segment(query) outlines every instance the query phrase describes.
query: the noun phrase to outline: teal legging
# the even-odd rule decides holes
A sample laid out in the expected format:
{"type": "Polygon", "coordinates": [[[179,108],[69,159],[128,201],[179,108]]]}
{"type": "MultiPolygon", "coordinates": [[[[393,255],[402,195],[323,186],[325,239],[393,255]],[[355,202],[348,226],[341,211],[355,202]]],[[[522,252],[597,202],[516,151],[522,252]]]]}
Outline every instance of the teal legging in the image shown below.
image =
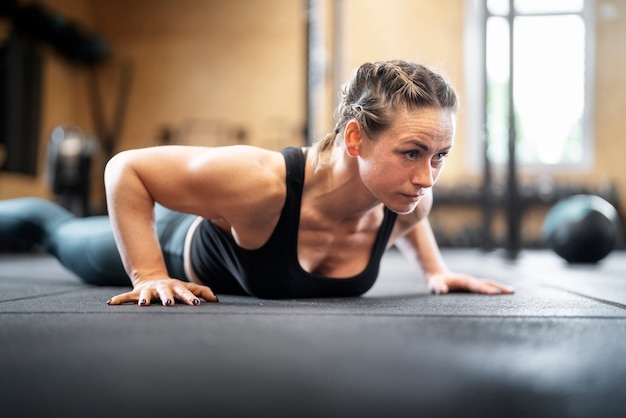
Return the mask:
{"type": "MultiPolygon", "coordinates": [[[[108,216],[99,216],[80,218],[53,202],[37,198],[20,198],[0,201],[0,236],[30,244],[37,244],[53,255],[68,269],[87,283],[105,286],[130,286],[131,282],[124,269],[114,239],[108,216]]],[[[183,280],[187,280],[184,270],[183,253],[186,234],[195,216],[172,211],[158,205],[155,211],[158,236],[170,276],[183,280]]]]}

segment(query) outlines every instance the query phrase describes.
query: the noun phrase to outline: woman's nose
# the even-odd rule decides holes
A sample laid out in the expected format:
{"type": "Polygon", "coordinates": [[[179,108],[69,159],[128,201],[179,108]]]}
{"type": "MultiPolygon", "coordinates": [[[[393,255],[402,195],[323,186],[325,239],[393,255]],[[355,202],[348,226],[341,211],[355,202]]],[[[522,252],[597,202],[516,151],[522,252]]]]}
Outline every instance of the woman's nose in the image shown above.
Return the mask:
{"type": "Polygon", "coordinates": [[[428,164],[423,164],[416,168],[412,178],[412,183],[419,186],[423,188],[429,188],[433,186],[435,179],[432,167],[428,164]]]}

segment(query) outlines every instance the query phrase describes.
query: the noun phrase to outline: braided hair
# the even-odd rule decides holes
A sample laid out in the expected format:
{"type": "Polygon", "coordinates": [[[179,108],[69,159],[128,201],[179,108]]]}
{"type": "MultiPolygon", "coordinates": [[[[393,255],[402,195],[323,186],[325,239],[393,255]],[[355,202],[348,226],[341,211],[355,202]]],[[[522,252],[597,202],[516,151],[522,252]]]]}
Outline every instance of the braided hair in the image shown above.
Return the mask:
{"type": "Polygon", "coordinates": [[[336,140],[351,120],[356,120],[370,139],[389,127],[393,121],[394,111],[400,108],[415,109],[422,107],[435,107],[449,109],[456,112],[458,108],[458,99],[453,87],[440,75],[420,64],[397,60],[364,63],[355,72],[349,82],[344,85],[340,96],[341,100],[335,112],[336,124],[334,130],[313,145],[317,170],[329,161],[332,148],[341,142],[336,140]]]}

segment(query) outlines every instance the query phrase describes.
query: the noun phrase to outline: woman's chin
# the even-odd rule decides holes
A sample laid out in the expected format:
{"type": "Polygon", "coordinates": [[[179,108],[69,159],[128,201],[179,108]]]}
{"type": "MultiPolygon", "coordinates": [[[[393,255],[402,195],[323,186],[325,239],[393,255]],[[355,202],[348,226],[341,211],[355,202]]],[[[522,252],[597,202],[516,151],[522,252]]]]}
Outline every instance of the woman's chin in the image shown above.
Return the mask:
{"type": "Polygon", "coordinates": [[[393,212],[399,215],[406,215],[412,213],[415,209],[419,203],[414,203],[401,205],[397,204],[393,205],[386,205],[387,208],[393,212]]]}

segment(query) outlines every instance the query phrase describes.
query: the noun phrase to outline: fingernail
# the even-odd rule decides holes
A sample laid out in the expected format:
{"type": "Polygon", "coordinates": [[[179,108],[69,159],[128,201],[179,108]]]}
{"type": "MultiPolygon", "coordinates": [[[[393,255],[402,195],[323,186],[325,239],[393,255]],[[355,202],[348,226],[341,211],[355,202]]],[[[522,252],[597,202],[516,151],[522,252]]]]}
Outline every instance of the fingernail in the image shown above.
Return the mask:
{"type": "Polygon", "coordinates": [[[198,299],[193,299],[192,302],[192,304],[197,306],[198,305],[200,304],[200,300],[198,299]]]}
{"type": "Polygon", "coordinates": [[[215,302],[219,302],[219,299],[217,295],[213,295],[215,296],[215,302]]]}
{"type": "Polygon", "coordinates": [[[110,299],[106,301],[106,304],[109,305],[112,303],[112,300],[110,299]]]}
{"type": "Polygon", "coordinates": [[[141,299],[139,303],[141,304],[139,305],[145,305],[147,303],[146,299],[141,299]]]}
{"type": "Polygon", "coordinates": [[[165,304],[165,305],[169,305],[168,306],[172,304],[172,300],[170,299],[166,299],[165,304]]]}

